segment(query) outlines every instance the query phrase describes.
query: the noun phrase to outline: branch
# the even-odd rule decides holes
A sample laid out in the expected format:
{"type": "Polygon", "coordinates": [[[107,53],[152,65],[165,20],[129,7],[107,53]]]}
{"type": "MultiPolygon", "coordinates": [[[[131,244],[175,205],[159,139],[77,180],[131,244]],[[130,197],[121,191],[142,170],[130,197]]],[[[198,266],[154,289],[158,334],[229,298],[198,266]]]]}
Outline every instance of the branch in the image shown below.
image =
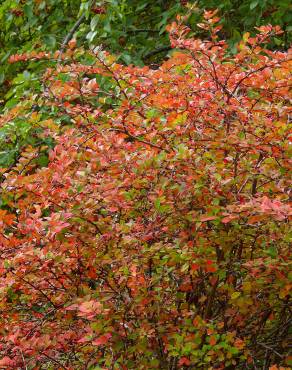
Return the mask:
{"type": "Polygon", "coordinates": [[[277,355],[277,356],[281,358],[285,357],[283,356],[273,348],[263,343],[258,343],[260,342],[256,343],[265,348],[266,348],[266,349],[271,351],[277,355]]]}
{"type": "Polygon", "coordinates": [[[172,50],[173,49],[169,46],[164,46],[166,47],[162,47],[154,50],[150,52],[143,57],[144,60],[156,55],[157,54],[168,51],[172,50]]]}
{"type": "Polygon", "coordinates": [[[152,29],[154,30],[148,29],[129,29],[131,30],[126,30],[125,33],[131,33],[129,34],[134,33],[157,33],[161,32],[158,30],[152,29]]]}
{"type": "Polygon", "coordinates": [[[60,63],[62,58],[62,55],[67,45],[72,38],[74,34],[85,19],[85,13],[83,13],[76,22],[71,29],[64,39],[60,49],[60,53],[58,57],[58,63],[60,63]]]}

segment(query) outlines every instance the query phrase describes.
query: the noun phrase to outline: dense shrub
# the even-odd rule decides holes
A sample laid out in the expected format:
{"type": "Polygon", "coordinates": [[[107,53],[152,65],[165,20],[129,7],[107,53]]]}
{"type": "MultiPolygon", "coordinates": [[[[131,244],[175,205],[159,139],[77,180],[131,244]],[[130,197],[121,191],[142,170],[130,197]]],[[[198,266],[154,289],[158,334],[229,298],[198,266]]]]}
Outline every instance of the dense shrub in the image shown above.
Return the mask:
{"type": "Polygon", "coordinates": [[[44,93],[38,109],[31,110],[31,102],[25,101],[1,117],[1,124],[12,122],[16,117],[38,127],[40,140],[51,140],[51,149],[46,145],[25,147],[15,167],[2,169],[0,224],[0,363],[4,368],[51,369],[254,369],[287,366],[289,315],[289,214],[289,134],[291,53],[267,51],[264,47],[269,38],[281,31],[270,26],[261,27],[257,36],[252,38],[246,33],[236,55],[228,56],[226,43],[216,38],[218,18],[207,12],[201,27],[210,31],[210,40],[187,39],[187,27],[174,23],[169,28],[172,46],[178,50],[156,70],[118,65],[110,54],[97,50],[93,51],[94,63],[80,64],[77,51],[70,63],[47,71],[43,79],[44,93]],[[39,160],[47,155],[49,163],[41,168],[39,160]]]}

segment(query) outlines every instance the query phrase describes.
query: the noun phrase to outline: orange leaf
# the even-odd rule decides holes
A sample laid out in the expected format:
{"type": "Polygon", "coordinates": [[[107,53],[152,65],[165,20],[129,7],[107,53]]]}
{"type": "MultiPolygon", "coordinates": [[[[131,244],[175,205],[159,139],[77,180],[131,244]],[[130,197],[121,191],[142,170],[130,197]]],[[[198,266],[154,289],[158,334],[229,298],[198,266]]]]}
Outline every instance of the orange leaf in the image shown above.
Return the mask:
{"type": "Polygon", "coordinates": [[[211,346],[214,346],[217,342],[217,341],[215,337],[216,336],[212,336],[211,335],[210,340],[209,342],[211,346]]]}

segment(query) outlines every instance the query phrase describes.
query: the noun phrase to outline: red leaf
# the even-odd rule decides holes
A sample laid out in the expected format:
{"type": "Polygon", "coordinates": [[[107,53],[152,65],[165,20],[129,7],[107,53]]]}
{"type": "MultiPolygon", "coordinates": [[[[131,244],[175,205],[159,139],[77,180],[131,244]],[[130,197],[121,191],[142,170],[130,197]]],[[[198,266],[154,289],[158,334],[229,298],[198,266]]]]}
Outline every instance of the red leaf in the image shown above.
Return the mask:
{"type": "Polygon", "coordinates": [[[179,361],[179,366],[183,366],[184,365],[189,366],[191,362],[190,361],[187,357],[182,357],[179,361]]]}
{"type": "Polygon", "coordinates": [[[239,216],[237,215],[230,215],[226,217],[225,216],[222,220],[221,218],[221,222],[225,224],[231,222],[231,221],[239,218],[239,216]]]}
{"type": "Polygon", "coordinates": [[[217,216],[201,216],[200,219],[200,221],[204,222],[213,220],[217,219],[217,216]]]}
{"type": "Polygon", "coordinates": [[[7,356],[3,357],[0,361],[0,366],[5,367],[11,367],[15,365],[15,363],[10,357],[7,356]]]}
{"type": "Polygon", "coordinates": [[[197,264],[195,263],[191,265],[191,270],[196,271],[201,267],[197,264]]]}
{"type": "Polygon", "coordinates": [[[106,344],[112,336],[110,333],[107,333],[103,335],[93,341],[92,342],[93,345],[98,346],[106,344]]]}
{"type": "Polygon", "coordinates": [[[89,320],[94,318],[97,314],[101,313],[102,309],[102,305],[98,302],[93,300],[85,302],[84,302],[79,305],[79,316],[81,316],[86,318],[89,320]]]}

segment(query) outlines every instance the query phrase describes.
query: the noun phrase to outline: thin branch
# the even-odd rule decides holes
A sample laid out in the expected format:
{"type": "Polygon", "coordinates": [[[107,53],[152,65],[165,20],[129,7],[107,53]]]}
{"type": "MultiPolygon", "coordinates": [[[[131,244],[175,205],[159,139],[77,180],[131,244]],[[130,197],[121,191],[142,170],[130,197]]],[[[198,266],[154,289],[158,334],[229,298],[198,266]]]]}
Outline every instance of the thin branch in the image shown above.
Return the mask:
{"type": "Polygon", "coordinates": [[[10,270],[10,272],[25,283],[31,287],[35,290],[41,293],[50,303],[56,310],[58,307],[50,298],[47,294],[42,291],[44,290],[42,290],[33,284],[22,277],[17,275],[17,274],[10,270]]]}
{"type": "Polygon", "coordinates": [[[19,349],[19,353],[20,352],[24,367],[25,370],[28,370],[28,367],[27,367],[25,359],[23,353],[21,349],[19,349]]]}

